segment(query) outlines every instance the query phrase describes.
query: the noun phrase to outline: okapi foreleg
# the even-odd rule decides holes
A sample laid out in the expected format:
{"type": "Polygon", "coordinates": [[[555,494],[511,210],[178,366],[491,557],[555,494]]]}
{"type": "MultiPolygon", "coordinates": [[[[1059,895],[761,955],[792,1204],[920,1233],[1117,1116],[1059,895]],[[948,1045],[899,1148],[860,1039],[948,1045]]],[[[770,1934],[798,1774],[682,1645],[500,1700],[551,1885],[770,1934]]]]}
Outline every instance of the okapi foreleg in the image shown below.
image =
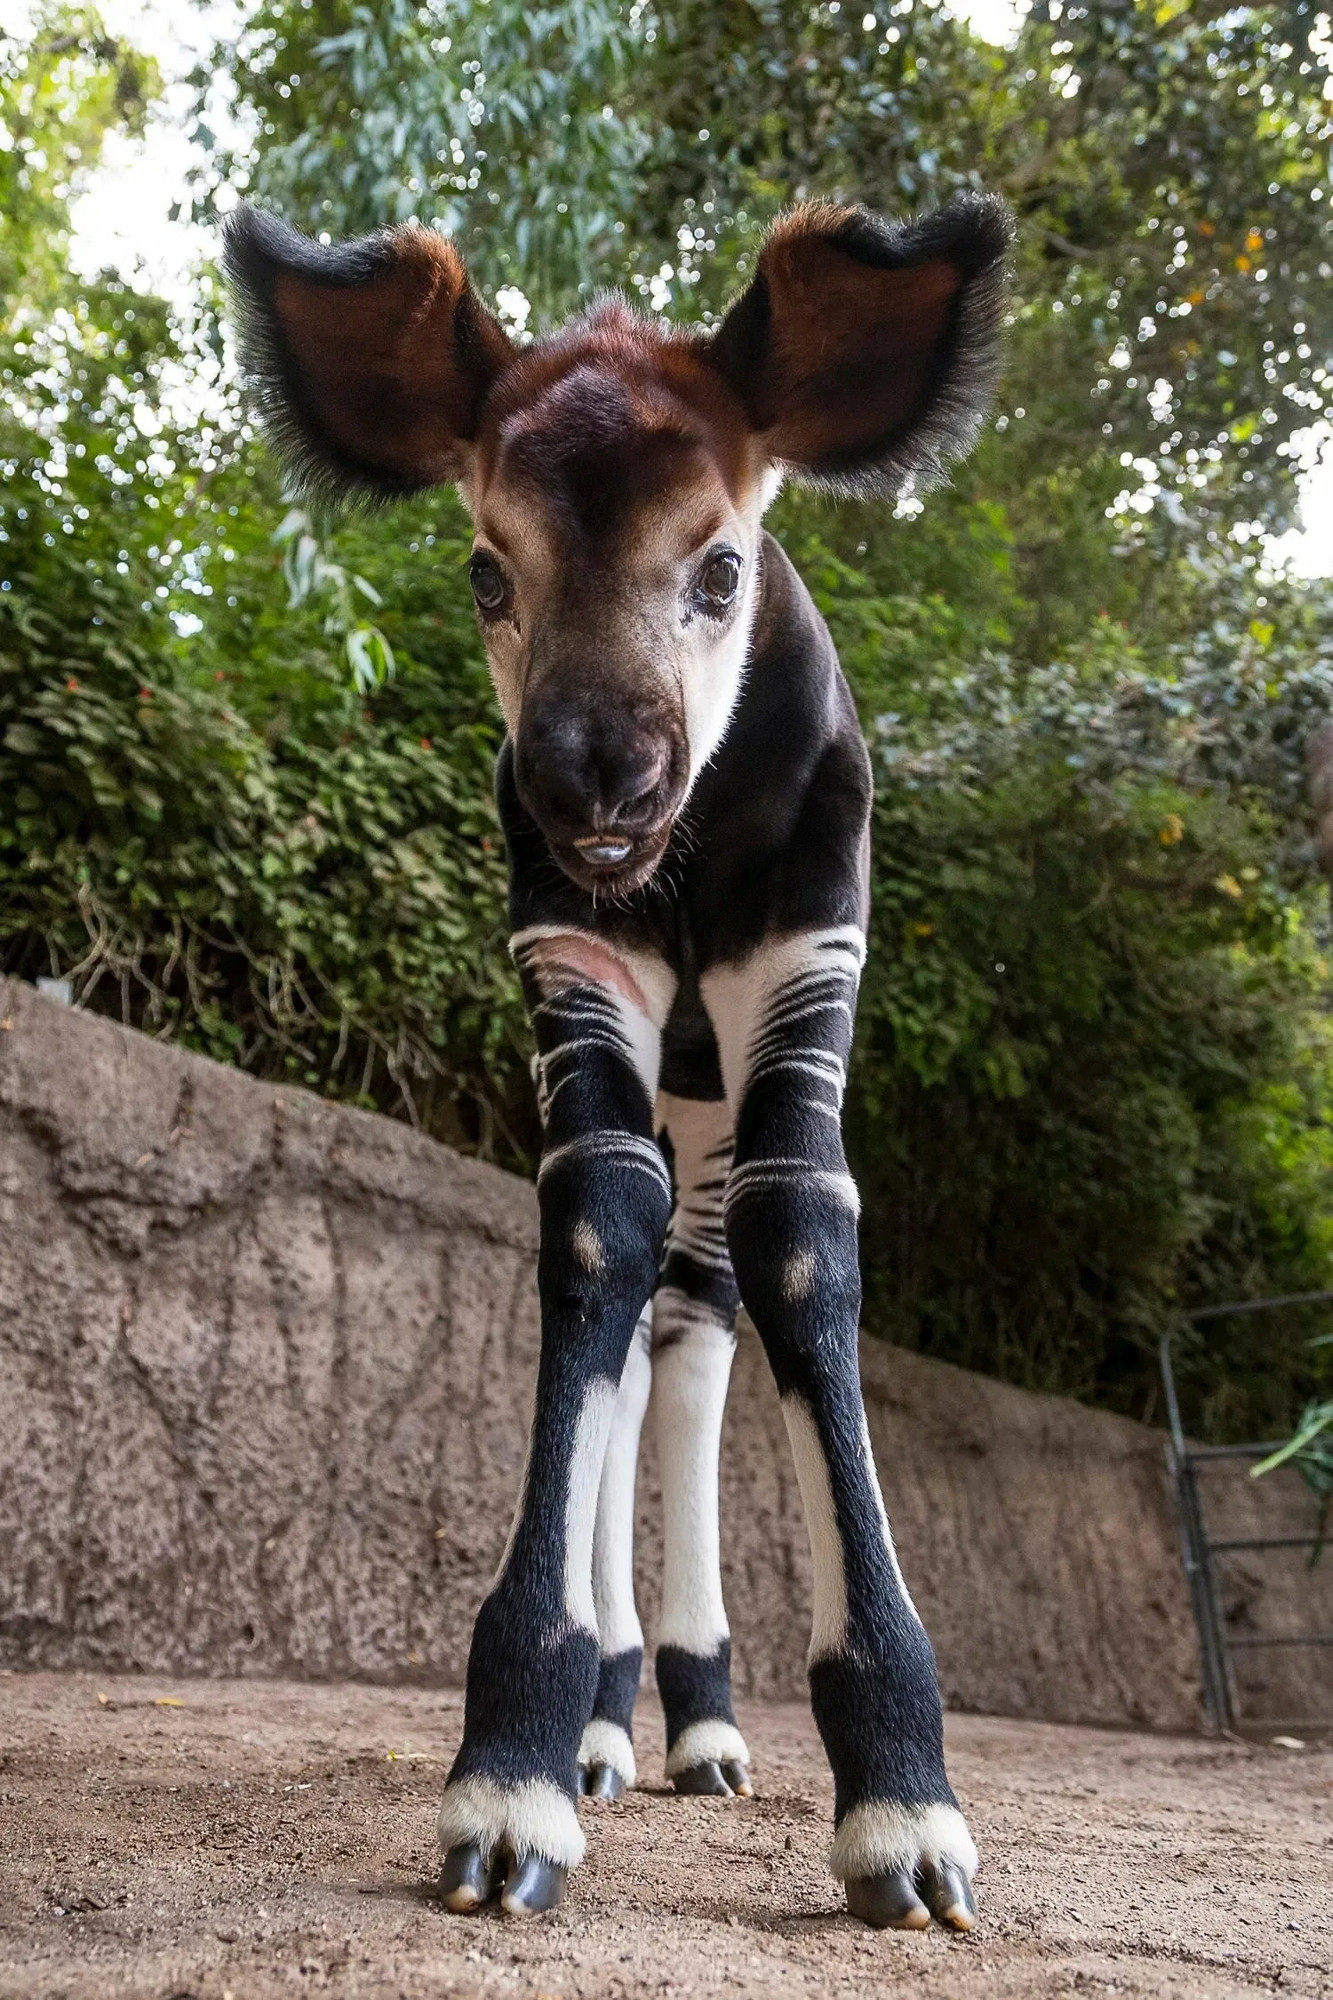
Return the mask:
{"type": "Polygon", "coordinates": [[[631,964],[588,935],[541,929],[513,940],[537,1041],[544,1142],[539,1174],[541,1347],[534,1417],[519,1504],[499,1572],[478,1616],[468,1662],[464,1733],[440,1810],[441,1892],[451,1909],[470,1910],[497,1892],[504,1907],[516,1913],[552,1906],[585,1848],[577,1814],[577,1753],[598,1689],[600,1652],[592,1576],[594,1525],[606,1447],[633,1331],[654,1284],[670,1209],[670,1181],[651,1123],[661,1034],[673,982],[657,962],[631,964]]]}
{"type": "Polygon", "coordinates": [[[654,1420],[664,1506],[664,1571],[655,1677],[666,1715],[666,1774],[678,1792],[750,1795],[749,1751],[735,1723],[730,1692],[730,1639],[721,1586],[719,1519],[719,1458],[723,1417],[735,1345],[735,1318],[739,1300],[727,1247],[723,1207],[732,1154],[731,1116],[725,1103],[663,1096],[657,1108],[673,1149],[677,1194],[662,1274],[653,1309],[654,1420]]]}
{"type": "Polygon", "coordinates": [[[735,1159],[727,1190],[727,1234],[741,1295],[761,1334],[773,1369],[792,1446],[812,1551],[814,1598],[809,1670],[813,1708],[835,1778],[835,1834],[829,1863],[846,1885],[848,1908],[872,1924],[923,1928],[932,1915],[961,1930],[976,1920],[971,1888],[977,1855],[944,1770],[941,1711],[933,1651],[901,1577],[874,1465],[860,1388],[857,1353],[860,1294],[856,1229],[858,1204],[841,1145],[840,1112],[864,940],[850,926],[775,940],[741,964],[714,969],[702,985],[717,1036],[727,1094],[737,1116],[735,1159]]]}

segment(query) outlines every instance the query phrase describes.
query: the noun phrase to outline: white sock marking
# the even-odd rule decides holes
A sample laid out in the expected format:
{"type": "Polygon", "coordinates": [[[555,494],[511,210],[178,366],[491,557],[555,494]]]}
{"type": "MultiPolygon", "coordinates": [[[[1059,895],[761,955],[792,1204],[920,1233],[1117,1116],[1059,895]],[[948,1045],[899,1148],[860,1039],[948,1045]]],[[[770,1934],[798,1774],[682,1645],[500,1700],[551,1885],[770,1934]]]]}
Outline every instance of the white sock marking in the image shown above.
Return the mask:
{"type": "Polygon", "coordinates": [[[606,1765],[617,1772],[628,1789],[637,1783],[637,1771],[631,1739],[623,1728],[605,1718],[595,1717],[585,1726],[577,1759],[582,1766],[606,1765]]]}
{"type": "Polygon", "coordinates": [[[587,1844],[571,1800],[558,1788],[545,1780],[530,1780],[508,1787],[489,1777],[474,1774],[448,1786],[437,1819],[437,1840],[443,1852],[459,1844],[476,1843],[487,1858],[501,1845],[518,1854],[537,1854],[566,1869],[579,1865],[587,1844]]]}
{"type": "Polygon", "coordinates": [[[666,1760],[665,1775],[670,1778],[710,1761],[735,1761],[749,1765],[749,1753],[744,1739],[735,1725],[719,1719],[706,1719],[687,1726],[672,1746],[666,1760]]]}
{"type": "Polygon", "coordinates": [[[921,1863],[952,1862],[971,1882],[978,1865],[977,1851],[959,1809],[941,1804],[923,1806],[868,1800],[849,1809],[835,1835],[828,1860],[832,1874],[841,1881],[864,1879],[898,1869],[913,1871],[921,1863]]]}

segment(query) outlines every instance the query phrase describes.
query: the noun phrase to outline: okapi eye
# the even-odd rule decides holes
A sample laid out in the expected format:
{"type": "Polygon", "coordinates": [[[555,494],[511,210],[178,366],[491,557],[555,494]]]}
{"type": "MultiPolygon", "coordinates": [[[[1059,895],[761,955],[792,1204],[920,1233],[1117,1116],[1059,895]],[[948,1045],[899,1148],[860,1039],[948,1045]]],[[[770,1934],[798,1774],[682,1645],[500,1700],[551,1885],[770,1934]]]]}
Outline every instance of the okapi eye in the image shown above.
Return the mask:
{"type": "Polygon", "coordinates": [[[499,611],[505,603],[508,593],[505,577],[495,560],[487,554],[480,552],[472,556],[469,567],[470,580],[476,604],[482,612],[493,614],[499,611]]]}
{"type": "Polygon", "coordinates": [[[699,574],[695,587],[695,595],[704,611],[722,610],[733,602],[738,591],[741,572],[741,562],[739,556],[730,550],[710,555],[699,574]]]}

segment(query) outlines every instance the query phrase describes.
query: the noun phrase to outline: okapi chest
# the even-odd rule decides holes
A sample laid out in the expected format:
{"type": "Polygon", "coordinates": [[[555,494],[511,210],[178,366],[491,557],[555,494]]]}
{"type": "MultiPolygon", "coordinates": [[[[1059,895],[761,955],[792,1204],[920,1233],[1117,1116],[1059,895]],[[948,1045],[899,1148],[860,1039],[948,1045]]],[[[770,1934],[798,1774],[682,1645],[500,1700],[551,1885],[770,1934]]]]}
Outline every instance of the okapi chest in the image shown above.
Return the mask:
{"type": "Polygon", "coordinates": [[[633,1496],[640,1434],[651,1390],[664,1496],[664,1578],[655,1670],[667,1723],[667,1773],[678,1791],[749,1795],[750,1757],[733,1715],[718,1539],[718,1456],[738,1305],[744,1300],[774,1368],[814,1556],[811,1699],[836,1780],[832,1865],[854,1914],[875,1925],[972,1927],[976,1853],[945,1773],[934,1657],[898,1568],[869,1442],[857,1370],[857,1195],[842,1152],[841,1110],[867,916],[871,771],[826,626],[761,516],[783,477],[866,495],[927,483],[971,441],[993,383],[1008,219],[996,201],[967,195],[908,226],[822,203],[795,210],[769,234],[750,285],[715,329],[667,330],[611,299],[526,349],[516,348],[473,292],[454,246],[416,226],[329,248],[248,207],[227,224],[227,265],[243,320],[245,361],[274,438],[308,489],[386,497],[454,481],[473,519],[472,592],[508,734],[496,777],[510,866],[511,940],[532,1023],[544,1138],[539,1177],[542,1344],[534,1420],[512,1531],[471,1642],[464,1734],[440,1807],[441,1892],[449,1908],[549,1909],[585,1850],[578,1796],[613,1796],[636,1781],[631,1728],[644,1648],[633,1592],[633,1496]]]}

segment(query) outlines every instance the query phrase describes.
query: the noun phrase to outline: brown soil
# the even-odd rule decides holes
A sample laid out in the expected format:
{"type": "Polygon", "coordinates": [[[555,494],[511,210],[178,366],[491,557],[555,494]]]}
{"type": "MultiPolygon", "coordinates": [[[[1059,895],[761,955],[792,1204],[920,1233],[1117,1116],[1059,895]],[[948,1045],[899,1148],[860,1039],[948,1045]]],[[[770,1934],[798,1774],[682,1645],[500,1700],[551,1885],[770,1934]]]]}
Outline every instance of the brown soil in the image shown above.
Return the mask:
{"type": "Polygon", "coordinates": [[[949,1719],[952,1775],[983,1852],[982,1926],[974,1936],[872,1934],[845,1917],[822,1861],[829,1833],[830,1785],[809,1717],[796,1706],[748,1706],[741,1713],[763,1794],[751,1802],[676,1799],[662,1789],[657,1711],[646,1702],[640,1725],[647,1789],[618,1804],[585,1808],[590,1853],[558,1915],[526,1922],[446,1916],[431,1894],[433,1808],[461,1716],[456,1693],[356,1686],[38,1674],[0,1678],[0,1996],[217,2000],[327,1992],[343,1996],[524,1996],[844,1996],[899,1992],[945,2000],[1076,1993],[1150,1995],[1159,2000],[1263,1994],[1333,1995],[1333,1754],[960,1716],[949,1719]]]}

